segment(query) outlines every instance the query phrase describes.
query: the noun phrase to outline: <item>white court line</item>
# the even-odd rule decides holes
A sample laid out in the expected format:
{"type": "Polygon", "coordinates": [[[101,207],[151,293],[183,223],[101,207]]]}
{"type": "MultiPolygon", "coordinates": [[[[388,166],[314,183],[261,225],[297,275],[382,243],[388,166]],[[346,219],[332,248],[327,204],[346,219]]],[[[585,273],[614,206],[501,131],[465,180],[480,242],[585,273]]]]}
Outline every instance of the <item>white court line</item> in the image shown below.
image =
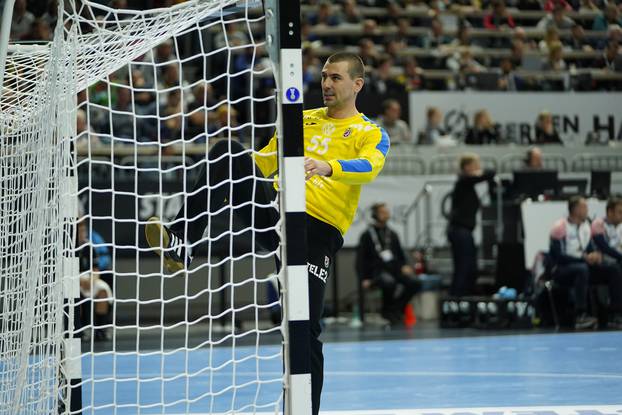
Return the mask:
{"type": "Polygon", "coordinates": [[[490,377],[523,377],[546,378],[565,378],[604,379],[622,379],[622,375],[614,374],[594,374],[572,373],[534,373],[490,372],[468,372],[418,371],[402,371],[398,372],[392,371],[339,371],[337,372],[326,372],[327,375],[334,376],[385,376],[398,377],[421,376],[435,376],[439,377],[452,376],[477,377],[485,376],[490,377]]]}
{"type": "MultiPolygon", "coordinates": [[[[331,376],[358,377],[416,377],[420,376],[431,377],[498,377],[509,378],[513,377],[530,378],[558,378],[581,379],[622,379],[622,374],[595,374],[573,373],[547,373],[527,372],[523,373],[501,372],[458,372],[436,371],[402,371],[398,372],[394,371],[327,371],[324,375],[331,376]]],[[[141,371],[140,375],[140,379],[158,376],[172,377],[179,373],[145,372],[141,371]]],[[[256,376],[258,372],[252,371],[236,371],[234,373],[238,376],[256,376]]],[[[283,372],[259,371],[259,375],[279,377],[283,372]]],[[[113,378],[113,373],[103,374],[98,373],[95,381],[101,381],[102,378],[113,378]]],[[[223,370],[211,373],[215,376],[231,376],[231,372],[223,370]]],[[[136,375],[116,374],[115,378],[125,379],[128,378],[136,378],[136,375]]],[[[191,377],[209,377],[209,374],[203,374],[191,377]]]]}
{"type": "MultiPolygon", "coordinates": [[[[622,413],[622,405],[580,405],[576,406],[550,406],[516,407],[496,407],[474,408],[440,408],[393,410],[333,411],[321,411],[319,415],[452,415],[456,414],[465,415],[492,415],[525,415],[526,412],[548,412],[552,415],[577,415],[579,411],[589,411],[596,415],[599,413],[603,415],[622,413]]],[[[236,415],[275,415],[275,412],[258,412],[256,413],[236,413],[236,415]]],[[[194,414],[197,415],[209,415],[207,414],[194,414]]],[[[216,415],[226,415],[224,414],[213,414],[216,415]]]]}

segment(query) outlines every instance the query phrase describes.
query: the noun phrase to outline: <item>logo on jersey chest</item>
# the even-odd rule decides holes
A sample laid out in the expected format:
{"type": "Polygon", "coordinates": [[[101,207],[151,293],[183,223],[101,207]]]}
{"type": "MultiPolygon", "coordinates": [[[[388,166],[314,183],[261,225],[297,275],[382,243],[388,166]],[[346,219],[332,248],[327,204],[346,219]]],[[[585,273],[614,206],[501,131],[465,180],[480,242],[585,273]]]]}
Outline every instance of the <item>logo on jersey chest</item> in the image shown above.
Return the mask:
{"type": "Polygon", "coordinates": [[[335,131],[335,125],[332,123],[328,122],[323,125],[322,128],[323,135],[327,136],[331,136],[335,131]]]}
{"type": "Polygon", "coordinates": [[[346,138],[350,136],[352,132],[352,128],[349,127],[344,131],[343,136],[345,138],[346,138]]]}

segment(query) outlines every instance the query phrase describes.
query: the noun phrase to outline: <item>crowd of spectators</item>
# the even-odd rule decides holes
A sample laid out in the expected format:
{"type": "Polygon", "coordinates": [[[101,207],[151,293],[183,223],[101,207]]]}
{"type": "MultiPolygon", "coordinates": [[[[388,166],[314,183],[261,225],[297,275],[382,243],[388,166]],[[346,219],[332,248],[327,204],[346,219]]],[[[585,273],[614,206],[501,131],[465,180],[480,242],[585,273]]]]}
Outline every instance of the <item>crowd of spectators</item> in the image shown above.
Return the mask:
{"type": "MultiPolygon", "coordinates": [[[[305,0],[302,5],[303,75],[306,103],[310,106],[321,105],[320,76],[323,59],[336,50],[345,48],[359,53],[368,69],[366,87],[361,95],[361,110],[390,130],[394,143],[436,144],[446,136],[441,127],[442,115],[437,107],[428,109],[428,124],[423,135],[414,138],[404,120],[408,111],[407,92],[422,90],[460,90],[473,89],[496,90],[617,90],[622,88],[622,4],[600,0],[429,0],[345,0],[335,3],[318,0],[305,0]]],[[[247,142],[252,125],[268,125],[274,118],[274,105],[265,105],[273,95],[274,85],[263,41],[264,23],[245,25],[231,20],[208,30],[169,39],[131,64],[80,94],[79,103],[90,102],[89,108],[81,107],[78,130],[97,144],[106,144],[112,136],[122,142],[136,136],[142,141],[170,142],[181,138],[201,143],[208,137],[236,136],[247,142]],[[249,69],[255,73],[251,80],[249,69]]],[[[11,33],[13,41],[50,41],[57,18],[57,0],[39,1],[16,0],[11,33]]],[[[488,113],[484,110],[477,113],[463,140],[471,145],[503,142],[488,113]]],[[[533,143],[561,142],[544,114],[540,114],[533,143]]],[[[166,0],[113,0],[109,5],[119,8],[141,8],[167,6],[182,1],[166,0]]],[[[262,133],[255,128],[254,136],[269,136],[271,132],[262,133]]]]}

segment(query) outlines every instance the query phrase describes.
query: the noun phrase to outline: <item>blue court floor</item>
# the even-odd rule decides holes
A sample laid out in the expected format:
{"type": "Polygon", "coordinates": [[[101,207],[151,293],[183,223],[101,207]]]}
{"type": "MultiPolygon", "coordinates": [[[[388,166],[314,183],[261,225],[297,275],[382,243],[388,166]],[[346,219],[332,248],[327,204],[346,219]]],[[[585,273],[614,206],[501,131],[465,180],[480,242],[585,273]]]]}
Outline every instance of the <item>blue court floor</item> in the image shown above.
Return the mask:
{"type": "MultiPolygon", "coordinates": [[[[438,413],[456,413],[448,410],[453,408],[562,407],[579,408],[573,412],[581,415],[622,414],[622,332],[602,332],[598,333],[509,335],[505,336],[414,340],[400,340],[325,344],[325,377],[322,410],[342,414],[365,413],[383,415],[423,413],[409,410],[438,408],[447,410],[438,413]]],[[[260,361],[251,357],[258,351],[251,347],[239,347],[233,356],[231,349],[211,349],[211,367],[221,367],[211,377],[206,373],[197,373],[188,383],[185,377],[175,379],[175,374],[186,369],[195,373],[210,362],[210,352],[206,350],[166,355],[158,353],[137,359],[135,354],[107,354],[92,360],[86,357],[82,365],[86,379],[94,369],[96,382],[85,384],[83,394],[86,405],[93,401],[99,410],[89,409],[87,413],[108,414],[137,414],[136,401],[153,406],[140,414],[223,413],[232,410],[253,414],[251,404],[266,405],[278,398],[280,391],[279,375],[282,370],[277,346],[259,348],[260,361]],[[190,404],[178,401],[187,388],[195,401],[190,404]],[[259,388],[254,379],[265,381],[259,388]],[[233,358],[241,362],[236,364],[227,363],[233,358]],[[163,383],[159,379],[163,376],[170,379],[163,383]],[[239,385],[235,389],[227,388],[231,384],[239,385]],[[211,391],[217,395],[206,396],[211,391]],[[136,377],[141,379],[139,388],[136,377]],[[162,407],[161,402],[171,403],[162,407]]],[[[272,408],[255,409],[259,413],[275,413],[272,408]]],[[[556,413],[543,410],[537,413],[546,415],[556,413]]]]}

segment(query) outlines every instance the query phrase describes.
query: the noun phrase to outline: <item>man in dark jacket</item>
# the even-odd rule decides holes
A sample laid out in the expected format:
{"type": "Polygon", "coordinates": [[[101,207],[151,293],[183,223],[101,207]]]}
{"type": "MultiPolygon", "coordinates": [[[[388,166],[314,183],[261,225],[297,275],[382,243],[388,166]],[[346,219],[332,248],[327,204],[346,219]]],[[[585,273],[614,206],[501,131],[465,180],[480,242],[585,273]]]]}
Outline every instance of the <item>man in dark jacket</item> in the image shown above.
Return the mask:
{"type": "Polygon", "coordinates": [[[447,234],[451,247],[453,260],[454,272],[449,295],[458,296],[473,295],[478,272],[477,261],[477,250],[473,236],[473,231],[476,225],[476,216],[481,204],[474,185],[488,180],[491,190],[495,184],[491,183],[496,173],[491,170],[482,171],[479,158],[476,154],[466,154],[460,157],[460,171],[451,196],[451,210],[447,234]]]}
{"type": "Polygon", "coordinates": [[[374,222],[361,236],[357,250],[356,263],[356,269],[364,289],[375,287],[381,288],[383,294],[382,305],[382,316],[392,323],[397,323],[402,319],[404,308],[419,290],[421,284],[415,277],[415,271],[407,262],[397,234],[386,225],[391,215],[385,203],[379,203],[372,206],[372,218],[374,222]]]}

